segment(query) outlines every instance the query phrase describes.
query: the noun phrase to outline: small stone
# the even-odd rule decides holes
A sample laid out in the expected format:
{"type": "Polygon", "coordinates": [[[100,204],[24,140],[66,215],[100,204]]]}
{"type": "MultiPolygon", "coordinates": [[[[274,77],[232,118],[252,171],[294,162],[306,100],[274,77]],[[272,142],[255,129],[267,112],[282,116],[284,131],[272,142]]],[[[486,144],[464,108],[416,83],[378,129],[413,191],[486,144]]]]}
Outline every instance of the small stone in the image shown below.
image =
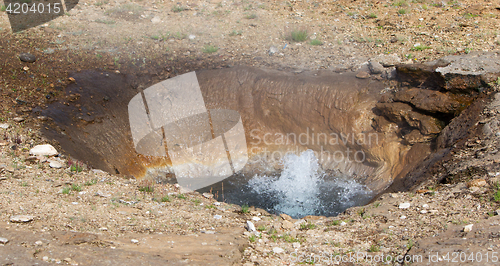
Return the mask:
{"type": "Polygon", "coordinates": [[[58,154],[57,150],[51,145],[49,144],[45,144],[41,145],[37,145],[31,149],[30,149],[29,153],[30,155],[39,156],[53,156],[58,154]]]}
{"type": "Polygon", "coordinates": [[[405,219],[408,218],[404,215],[403,215],[399,218],[401,219],[405,219]]]}
{"type": "Polygon", "coordinates": [[[400,209],[406,209],[410,207],[410,203],[401,203],[399,206],[400,209]]]}
{"type": "Polygon", "coordinates": [[[36,61],[36,56],[32,54],[28,53],[22,53],[19,55],[19,59],[24,62],[32,63],[36,61]]]}
{"type": "Polygon", "coordinates": [[[343,221],[340,223],[340,226],[344,226],[348,224],[347,223],[343,221]]]}
{"type": "Polygon", "coordinates": [[[213,205],[218,206],[222,205],[221,204],[220,202],[216,202],[214,203],[213,204],[213,205]]]}
{"type": "Polygon", "coordinates": [[[362,79],[366,79],[370,77],[370,74],[364,71],[360,71],[356,74],[356,78],[362,79]]]}
{"type": "Polygon", "coordinates": [[[1,123],[0,126],[0,128],[5,129],[9,128],[9,124],[3,123],[1,123]]]}
{"type": "Polygon", "coordinates": [[[208,199],[212,199],[214,197],[213,194],[209,193],[205,193],[201,194],[204,195],[202,196],[208,199]]]}
{"type": "Polygon", "coordinates": [[[472,231],[473,225],[474,224],[468,224],[470,225],[466,225],[463,230],[464,232],[468,232],[472,231]]]}
{"type": "Polygon", "coordinates": [[[284,220],[281,225],[282,228],[285,229],[290,229],[294,228],[294,224],[289,221],[285,220],[284,220]]]}
{"type": "Polygon", "coordinates": [[[274,253],[278,254],[284,252],[284,249],[278,247],[274,247],[273,250],[274,253]]]}
{"type": "Polygon", "coordinates": [[[216,219],[220,219],[223,217],[220,215],[214,215],[214,217],[212,218],[216,219]]]}
{"type": "Polygon", "coordinates": [[[33,216],[27,215],[15,215],[10,217],[10,222],[17,223],[24,223],[32,221],[34,218],[33,216]]]}
{"type": "Polygon", "coordinates": [[[253,219],[251,220],[255,221],[259,221],[262,219],[259,217],[255,216],[251,218],[253,219]]]}
{"type": "Polygon", "coordinates": [[[438,212],[438,210],[430,210],[429,212],[432,214],[437,214],[438,212]]]}
{"type": "Polygon", "coordinates": [[[39,240],[35,242],[36,247],[37,246],[39,246],[43,245],[43,242],[39,240]]]}
{"type": "Polygon", "coordinates": [[[420,213],[422,214],[426,214],[427,212],[427,210],[421,210],[420,213]]]}
{"type": "Polygon", "coordinates": [[[384,68],[379,62],[375,61],[370,61],[368,65],[369,68],[371,73],[374,74],[382,74],[384,70],[384,68]]]}
{"type": "Polygon", "coordinates": [[[251,221],[247,221],[247,223],[246,227],[248,231],[252,232],[256,231],[256,229],[254,225],[251,221]]]}
{"type": "Polygon", "coordinates": [[[277,47],[273,46],[272,45],[269,49],[269,55],[273,55],[279,51],[277,47]]]}
{"type": "Polygon", "coordinates": [[[196,37],[196,36],[191,34],[191,35],[188,36],[189,41],[190,40],[194,40],[196,37]]]}
{"type": "Polygon", "coordinates": [[[0,244],[4,244],[4,245],[8,243],[10,241],[6,238],[0,237],[0,244]]]}
{"type": "Polygon", "coordinates": [[[107,198],[111,197],[111,194],[107,192],[105,192],[97,191],[95,195],[98,196],[102,197],[107,198]]]}
{"type": "Polygon", "coordinates": [[[45,256],[41,259],[44,261],[49,261],[49,260],[48,256],[45,256]]]}
{"type": "Polygon", "coordinates": [[[30,68],[26,66],[24,67],[23,68],[24,71],[28,71],[29,69],[30,68]]]}
{"type": "Polygon", "coordinates": [[[135,244],[139,243],[139,240],[135,239],[131,239],[131,242],[135,244]]]}
{"type": "Polygon", "coordinates": [[[151,22],[154,24],[162,22],[161,21],[161,19],[159,17],[155,16],[152,20],[151,18],[151,22]]]}
{"type": "Polygon", "coordinates": [[[422,208],[429,208],[429,205],[428,204],[424,204],[423,203],[422,208]]]}
{"type": "Polygon", "coordinates": [[[293,248],[297,249],[300,248],[301,244],[297,242],[295,242],[292,244],[293,248]]]}
{"type": "Polygon", "coordinates": [[[23,117],[16,117],[12,119],[16,122],[22,122],[26,119],[23,117]]]}
{"type": "Polygon", "coordinates": [[[49,163],[50,161],[49,165],[51,168],[55,168],[58,169],[63,167],[64,166],[62,162],[55,160],[50,160],[49,163]]]}
{"type": "Polygon", "coordinates": [[[468,188],[477,187],[483,187],[487,185],[487,184],[486,180],[482,179],[475,179],[470,181],[466,184],[468,188]]]}
{"type": "Polygon", "coordinates": [[[99,228],[100,231],[108,231],[108,228],[104,227],[99,228]]]}

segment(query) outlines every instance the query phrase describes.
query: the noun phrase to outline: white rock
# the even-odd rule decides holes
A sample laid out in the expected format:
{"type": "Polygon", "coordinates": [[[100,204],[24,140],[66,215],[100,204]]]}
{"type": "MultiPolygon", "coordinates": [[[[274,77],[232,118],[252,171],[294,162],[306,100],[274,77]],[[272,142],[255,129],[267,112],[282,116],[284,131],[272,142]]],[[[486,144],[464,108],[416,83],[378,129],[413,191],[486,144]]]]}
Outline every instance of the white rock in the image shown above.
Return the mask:
{"type": "Polygon", "coordinates": [[[12,119],[16,122],[22,122],[26,119],[22,117],[16,117],[12,119]]]}
{"type": "Polygon", "coordinates": [[[344,226],[348,224],[347,223],[343,221],[340,223],[340,226],[344,226]]]}
{"type": "Polygon", "coordinates": [[[468,232],[472,231],[473,225],[474,224],[468,224],[470,225],[466,225],[463,230],[464,232],[468,232]]]}
{"type": "Polygon", "coordinates": [[[251,232],[256,231],[256,229],[254,225],[251,221],[247,221],[247,227],[246,225],[247,230],[251,232]]]}
{"type": "Polygon", "coordinates": [[[111,194],[106,192],[97,191],[96,195],[102,197],[106,198],[111,197],[111,194]]]}
{"type": "Polygon", "coordinates": [[[106,174],[106,172],[102,170],[98,169],[92,169],[91,171],[95,174],[106,174]]]}
{"type": "Polygon", "coordinates": [[[253,218],[252,216],[252,220],[255,221],[259,221],[262,219],[259,217],[254,216],[253,218]]]}
{"type": "Polygon", "coordinates": [[[36,247],[37,246],[39,246],[43,245],[43,242],[39,240],[35,242],[36,247]]]}
{"type": "Polygon", "coordinates": [[[48,256],[45,256],[41,259],[44,261],[49,261],[49,260],[48,256]]]}
{"type": "Polygon", "coordinates": [[[403,215],[399,218],[401,219],[405,219],[408,218],[404,215],[403,215]]]}
{"type": "Polygon", "coordinates": [[[0,128],[5,129],[9,128],[9,124],[3,123],[1,123],[0,126],[0,128]]]}
{"type": "Polygon", "coordinates": [[[218,206],[222,205],[221,204],[220,202],[216,202],[214,203],[213,204],[213,205],[218,206]]]}
{"type": "Polygon", "coordinates": [[[202,193],[203,197],[208,198],[206,199],[210,199],[213,198],[213,194],[209,193],[203,193],[203,195],[202,193]]]}
{"type": "Polygon", "coordinates": [[[216,219],[220,219],[223,217],[220,215],[214,215],[214,217],[212,218],[216,219]]]}
{"type": "Polygon", "coordinates": [[[297,249],[300,248],[301,245],[299,244],[301,243],[295,242],[292,244],[293,248],[297,249]]]}
{"type": "Polygon", "coordinates": [[[400,203],[399,208],[402,209],[406,209],[410,207],[410,203],[406,202],[407,203],[400,203]]]}
{"type": "Polygon", "coordinates": [[[278,247],[274,247],[273,250],[274,253],[278,254],[284,252],[284,249],[278,247]]]}
{"type": "Polygon", "coordinates": [[[269,50],[269,55],[272,55],[278,52],[279,51],[277,47],[273,46],[271,46],[269,50]]]}
{"type": "Polygon", "coordinates": [[[0,244],[4,244],[4,245],[8,243],[10,241],[6,238],[0,237],[0,244]]]}
{"type": "Polygon", "coordinates": [[[57,150],[51,145],[49,144],[45,144],[41,145],[38,145],[29,150],[30,155],[31,155],[40,156],[38,155],[45,156],[53,156],[58,154],[57,150]]]}
{"type": "Polygon", "coordinates": [[[422,207],[425,208],[429,208],[429,205],[427,204],[423,204],[422,207]]]}
{"type": "Polygon", "coordinates": [[[24,223],[32,221],[34,218],[33,216],[27,215],[15,215],[10,217],[10,222],[17,223],[24,223]]]}
{"type": "Polygon", "coordinates": [[[191,35],[188,36],[189,40],[193,40],[197,37],[196,36],[191,34],[191,35]]]}
{"type": "Polygon", "coordinates": [[[135,244],[139,243],[140,242],[136,239],[131,239],[131,242],[135,244]]]}
{"type": "Polygon", "coordinates": [[[155,16],[152,20],[151,18],[151,22],[155,24],[161,22],[161,19],[159,17],[155,16]]]}
{"type": "Polygon", "coordinates": [[[422,214],[426,214],[427,212],[427,210],[421,210],[420,213],[422,214]]]}
{"type": "Polygon", "coordinates": [[[49,160],[49,165],[51,168],[55,168],[58,169],[64,167],[63,163],[58,160],[49,160]]]}
{"type": "Polygon", "coordinates": [[[104,227],[99,228],[100,231],[108,231],[108,228],[104,227]]]}

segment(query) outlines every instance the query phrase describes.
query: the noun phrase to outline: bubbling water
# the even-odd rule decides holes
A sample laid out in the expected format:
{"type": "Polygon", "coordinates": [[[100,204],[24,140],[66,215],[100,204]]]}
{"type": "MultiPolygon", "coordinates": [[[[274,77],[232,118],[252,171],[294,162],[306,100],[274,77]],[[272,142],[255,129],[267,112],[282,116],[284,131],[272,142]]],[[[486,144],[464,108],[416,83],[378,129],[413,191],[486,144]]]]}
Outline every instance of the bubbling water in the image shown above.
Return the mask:
{"type": "Polygon", "coordinates": [[[218,200],[222,200],[232,203],[259,207],[276,214],[285,213],[295,218],[311,215],[335,216],[350,207],[367,204],[374,195],[371,191],[348,176],[323,172],[312,150],[306,150],[299,155],[288,154],[282,159],[283,170],[275,175],[255,175],[249,179],[242,176],[234,176],[224,181],[224,189],[223,194],[218,194],[218,200]]]}
{"type": "Polygon", "coordinates": [[[249,181],[248,185],[255,193],[277,199],[277,203],[273,208],[277,211],[286,213],[292,216],[307,215],[311,215],[317,213],[322,204],[319,199],[320,193],[320,187],[322,182],[320,168],[312,150],[304,151],[300,156],[293,154],[288,154],[283,160],[284,167],[279,177],[275,177],[263,175],[261,176],[257,175],[249,181]]]}

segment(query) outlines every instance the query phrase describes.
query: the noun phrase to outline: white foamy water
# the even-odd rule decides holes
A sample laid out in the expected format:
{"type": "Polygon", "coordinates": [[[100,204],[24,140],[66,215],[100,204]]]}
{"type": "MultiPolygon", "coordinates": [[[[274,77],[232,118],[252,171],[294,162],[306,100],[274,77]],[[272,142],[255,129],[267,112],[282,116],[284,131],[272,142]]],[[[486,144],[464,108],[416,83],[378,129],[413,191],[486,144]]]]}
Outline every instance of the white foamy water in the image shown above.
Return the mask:
{"type": "Polygon", "coordinates": [[[284,157],[282,163],[284,167],[283,170],[279,176],[274,176],[258,175],[249,180],[247,185],[253,193],[259,195],[259,198],[266,198],[271,202],[271,206],[265,203],[268,210],[278,213],[285,213],[293,217],[300,217],[308,215],[335,215],[349,207],[361,204],[367,203],[371,196],[371,192],[362,185],[352,180],[335,176],[327,176],[321,169],[317,159],[312,150],[307,150],[299,155],[289,154],[284,157]]]}

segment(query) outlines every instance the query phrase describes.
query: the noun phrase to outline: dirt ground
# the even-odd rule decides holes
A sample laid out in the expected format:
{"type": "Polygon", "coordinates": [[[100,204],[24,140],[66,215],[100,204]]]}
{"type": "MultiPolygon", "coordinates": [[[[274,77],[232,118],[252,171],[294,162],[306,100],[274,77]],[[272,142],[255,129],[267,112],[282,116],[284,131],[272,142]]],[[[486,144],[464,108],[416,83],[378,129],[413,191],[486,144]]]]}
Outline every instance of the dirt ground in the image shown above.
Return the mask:
{"type": "MultiPolygon", "coordinates": [[[[306,69],[328,69],[334,71],[355,71],[370,58],[380,54],[397,54],[402,62],[423,62],[451,54],[498,50],[500,43],[499,23],[500,5],[497,1],[296,1],[122,1],[82,1],[65,15],[43,25],[13,35],[6,12],[0,12],[0,121],[9,127],[0,131],[3,137],[0,141],[0,237],[8,239],[0,249],[0,262],[4,265],[62,264],[81,265],[234,265],[291,265],[296,264],[349,265],[400,264],[388,257],[423,254],[423,261],[412,261],[416,265],[433,265],[432,255],[439,251],[439,264],[453,264],[453,252],[465,252],[468,258],[461,264],[496,265],[495,254],[500,257],[499,204],[494,195],[500,173],[492,170],[475,178],[486,180],[479,185],[447,184],[415,192],[389,194],[368,205],[349,209],[338,217],[307,217],[297,220],[269,214],[263,210],[220,203],[197,193],[185,193],[173,185],[151,184],[89,169],[71,169],[71,158],[61,155],[65,167],[57,169],[29,157],[28,150],[36,144],[51,143],[39,133],[41,119],[29,115],[34,108],[42,108],[62,95],[64,87],[72,81],[68,73],[89,69],[133,74],[138,73],[168,77],[194,70],[244,65],[298,71],[306,69]],[[19,54],[28,52],[36,56],[34,64],[20,61],[19,54]],[[29,215],[29,222],[15,223],[10,220],[14,215],[29,215]],[[359,254],[360,260],[334,261],[348,254],[359,254]],[[247,220],[255,223],[258,233],[249,233],[245,228],[247,220]],[[384,261],[372,261],[374,255],[384,255],[384,261]],[[464,228],[470,224],[474,224],[470,232],[464,228]],[[314,260],[314,256],[323,256],[322,261],[314,260]]],[[[479,148],[470,146],[471,152],[479,148]]]]}

